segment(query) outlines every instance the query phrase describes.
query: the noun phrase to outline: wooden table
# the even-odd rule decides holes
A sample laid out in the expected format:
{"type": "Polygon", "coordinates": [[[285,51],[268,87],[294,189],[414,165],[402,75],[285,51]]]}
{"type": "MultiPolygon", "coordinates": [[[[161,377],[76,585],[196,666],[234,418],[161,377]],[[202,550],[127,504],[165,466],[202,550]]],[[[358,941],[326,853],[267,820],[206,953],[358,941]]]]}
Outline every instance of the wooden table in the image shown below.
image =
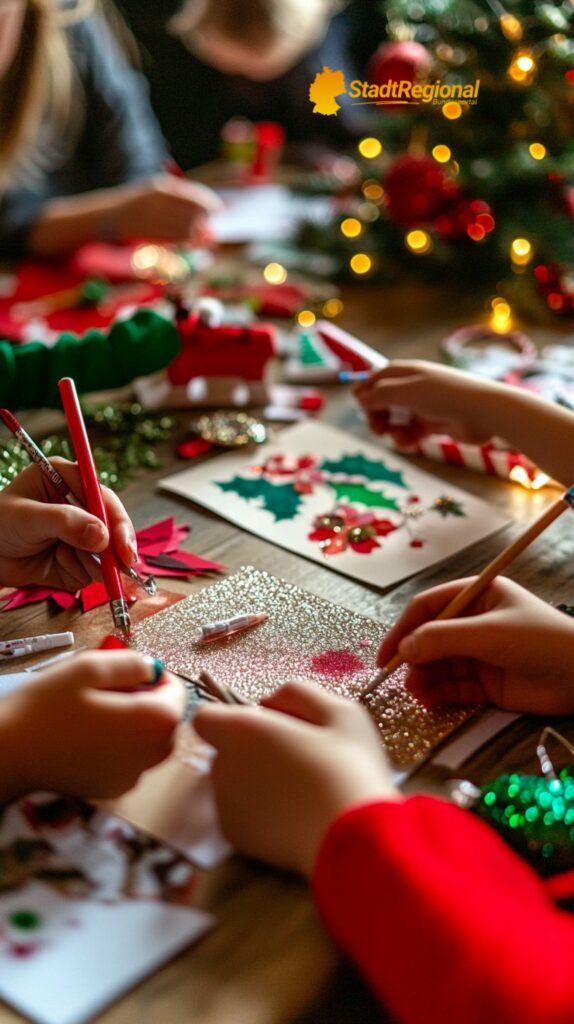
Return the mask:
{"type": "MultiPolygon", "coordinates": [[[[384,1019],[360,980],[340,959],[317,919],[304,884],[268,868],[234,858],[218,870],[206,874],[201,883],[201,902],[216,913],[219,923],[210,935],[146,981],[102,1015],[104,1024],[295,1024],[365,1024],[384,1019]]],[[[256,565],[321,596],[382,620],[395,617],[415,593],[429,586],[477,571],[555,496],[553,491],[533,493],[495,479],[459,469],[417,461],[421,466],[493,503],[514,518],[513,526],[385,593],[360,584],[239,530],[208,512],[155,490],[154,483],[178,467],[171,442],[161,447],[162,470],[141,473],[122,495],[138,529],[170,514],[191,526],[190,550],[224,563],[231,573],[244,564],[256,565]]],[[[340,324],[390,356],[436,358],[438,341],[449,330],[482,314],[473,299],[451,291],[359,285],[344,289],[345,308],[340,324]]],[[[509,574],[547,600],[574,603],[574,581],[571,566],[574,544],[571,516],[564,516],[517,561],[509,574]]],[[[79,643],[95,643],[109,627],[109,613],[104,607],[83,617],[76,612],[52,614],[43,603],[0,616],[0,638],[72,628],[79,643]]],[[[534,746],[542,721],[524,718],[464,766],[464,776],[479,781],[507,767],[536,769],[534,746]]],[[[349,394],[340,387],[329,389],[327,420],[351,430],[361,431],[349,394]]],[[[446,773],[425,766],[408,782],[408,788],[440,791],[446,773]]],[[[31,432],[38,434],[61,422],[57,414],[37,413],[25,420],[31,432]]],[[[537,326],[531,332],[539,344],[557,340],[558,328],[537,326]]],[[[166,586],[190,594],[210,583],[200,578],[189,583],[167,581],[166,586]]],[[[21,1017],[2,1006],[0,1024],[14,1024],[21,1017]]],[[[557,726],[572,736],[572,722],[560,720],[557,726]]]]}

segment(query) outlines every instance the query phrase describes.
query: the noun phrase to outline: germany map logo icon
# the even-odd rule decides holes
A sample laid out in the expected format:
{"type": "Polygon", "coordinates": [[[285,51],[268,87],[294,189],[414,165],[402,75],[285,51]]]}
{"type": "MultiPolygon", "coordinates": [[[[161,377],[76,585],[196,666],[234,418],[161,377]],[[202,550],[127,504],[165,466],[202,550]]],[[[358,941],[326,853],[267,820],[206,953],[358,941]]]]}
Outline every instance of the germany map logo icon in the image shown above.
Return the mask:
{"type": "Polygon", "coordinates": [[[325,65],[322,71],[317,73],[309,89],[309,99],[314,104],[312,112],[324,115],[335,115],[341,108],[335,97],[346,93],[346,86],[343,70],[334,71],[325,65]]]}

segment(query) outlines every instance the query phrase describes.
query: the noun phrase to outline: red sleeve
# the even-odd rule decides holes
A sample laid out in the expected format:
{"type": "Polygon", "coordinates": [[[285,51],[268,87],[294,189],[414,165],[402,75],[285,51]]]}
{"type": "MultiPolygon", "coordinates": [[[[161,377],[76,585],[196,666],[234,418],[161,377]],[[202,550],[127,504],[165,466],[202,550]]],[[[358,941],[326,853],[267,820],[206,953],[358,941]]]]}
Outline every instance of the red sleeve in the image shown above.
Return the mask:
{"type": "Polygon", "coordinates": [[[449,804],[424,796],[403,801],[364,805],[347,811],[331,826],[319,853],[313,880],[315,896],[322,917],[342,948],[353,958],[387,1009],[403,1024],[442,1024],[446,1021],[463,1021],[467,1024],[571,1024],[574,1020],[574,917],[554,907],[544,883],[485,823],[449,804]]]}

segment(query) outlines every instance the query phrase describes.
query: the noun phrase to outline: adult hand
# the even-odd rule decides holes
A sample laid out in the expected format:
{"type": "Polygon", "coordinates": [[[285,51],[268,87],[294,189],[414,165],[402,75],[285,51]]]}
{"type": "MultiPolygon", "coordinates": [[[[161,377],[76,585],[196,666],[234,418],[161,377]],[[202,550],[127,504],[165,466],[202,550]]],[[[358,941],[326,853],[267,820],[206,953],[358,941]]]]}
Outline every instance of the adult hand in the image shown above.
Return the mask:
{"type": "Polygon", "coordinates": [[[222,205],[216,193],[204,185],[168,175],[161,175],[151,180],[120,186],[116,189],[114,201],[108,215],[114,234],[118,241],[130,240],[139,238],[172,243],[203,242],[209,214],[218,212],[222,205]]]}

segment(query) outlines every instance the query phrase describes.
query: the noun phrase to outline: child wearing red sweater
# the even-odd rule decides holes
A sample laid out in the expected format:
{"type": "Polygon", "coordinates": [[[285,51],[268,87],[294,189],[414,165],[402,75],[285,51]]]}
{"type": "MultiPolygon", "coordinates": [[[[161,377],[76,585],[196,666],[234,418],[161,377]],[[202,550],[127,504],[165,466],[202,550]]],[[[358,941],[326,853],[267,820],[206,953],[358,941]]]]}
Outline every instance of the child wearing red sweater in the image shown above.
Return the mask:
{"type": "MultiPolygon", "coordinates": [[[[309,877],[319,912],[335,938],[357,964],[379,998],[400,1024],[509,1024],[570,1024],[574,1019],[574,920],[556,902],[574,896],[574,870],[544,883],[484,822],[443,801],[425,796],[404,799],[392,785],[378,734],[365,710],[302,683],[289,683],[263,702],[266,709],[203,707],[194,719],[198,733],[217,749],[213,778],[223,828],[238,850],[309,877]]],[[[409,666],[406,686],[427,705],[491,702],[504,709],[549,715],[574,713],[574,621],[507,580],[499,577],[461,619],[436,622],[436,616],[468,581],[454,581],[417,596],[391,631],[379,652],[378,665],[385,665],[397,649],[409,666]]],[[[392,431],[407,444],[431,432],[446,432],[462,440],[484,441],[498,435],[518,447],[559,480],[572,484],[573,415],[516,389],[426,363],[393,363],[356,389],[376,433],[392,431]],[[391,428],[389,410],[398,406],[412,413],[408,427],[391,428]]]]}
{"type": "MultiPolygon", "coordinates": [[[[445,1020],[467,1024],[570,1024],[574,1019],[574,919],[555,905],[554,895],[574,895],[574,873],[544,883],[483,821],[443,801],[425,796],[404,799],[392,785],[376,728],[365,710],[303,683],[290,683],[263,702],[265,709],[221,706],[202,707],[195,719],[197,732],[217,749],[213,778],[223,830],[238,850],[309,877],[320,914],[340,946],[354,959],[378,997],[400,1024],[444,1024],[445,1020]]],[[[482,596],[466,619],[435,623],[434,617],[466,581],[459,581],[420,595],[388,636],[378,658],[383,665],[398,647],[412,667],[406,684],[430,703],[442,701],[493,700],[502,707],[548,714],[574,712],[574,622],[509,581],[500,578],[482,596]]]]}

